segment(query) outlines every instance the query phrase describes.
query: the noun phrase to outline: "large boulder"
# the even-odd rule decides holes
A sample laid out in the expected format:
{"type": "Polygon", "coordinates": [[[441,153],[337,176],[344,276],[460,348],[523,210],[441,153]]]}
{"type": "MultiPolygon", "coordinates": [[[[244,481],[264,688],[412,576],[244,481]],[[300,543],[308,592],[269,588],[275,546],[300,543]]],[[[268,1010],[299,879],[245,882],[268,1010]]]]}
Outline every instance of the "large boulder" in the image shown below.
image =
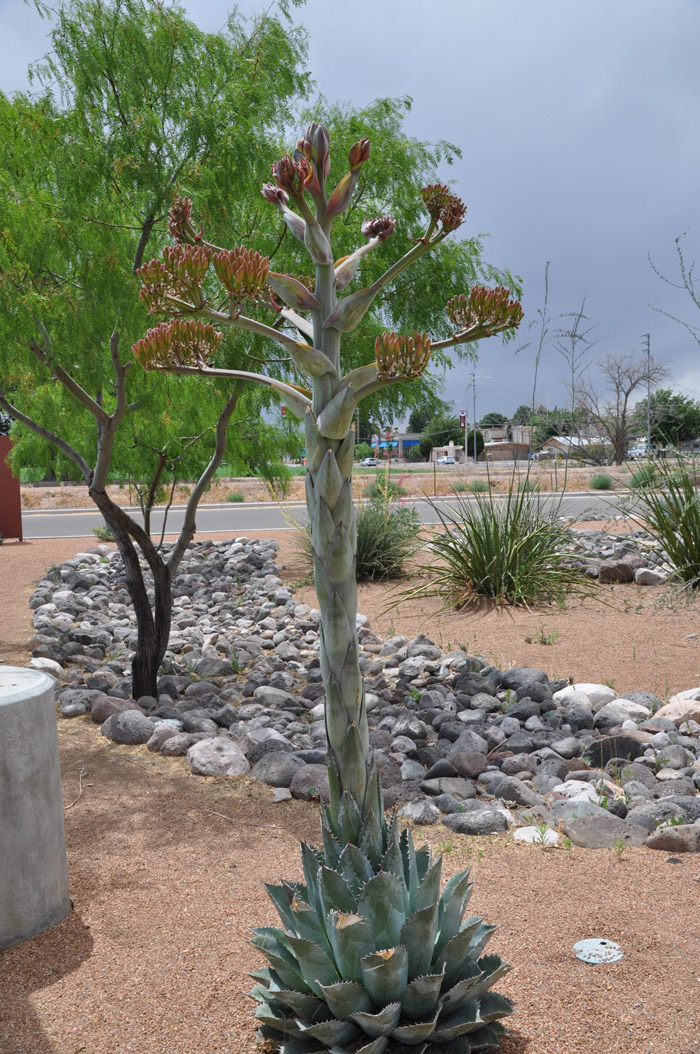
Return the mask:
{"type": "Polygon", "coordinates": [[[700,687],[684,691],[673,696],[666,705],[656,711],[655,717],[668,719],[678,726],[689,720],[693,720],[700,723],[700,687]]]}
{"type": "Polygon", "coordinates": [[[648,834],[645,828],[621,819],[608,813],[598,816],[588,816],[572,820],[565,824],[564,832],[575,845],[590,849],[611,848],[622,843],[626,845],[639,846],[644,845],[648,834]]]}
{"type": "Polygon", "coordinates": [[[214,738],[207,738],[190,746],[186,755],[186,761],[192,773],[205,776],[240,775],[246,774],[251,769],[243,752],[235,742],[227,737],[222,736],[214,738]]]}
{"type": "Polygon", "coordinates": [[[114,713],[103,722],[101,729],[101,734],[115,743],[133,745],[146,743],[156,730],[156,724],[144,715],[139,709],[114,713]]]}

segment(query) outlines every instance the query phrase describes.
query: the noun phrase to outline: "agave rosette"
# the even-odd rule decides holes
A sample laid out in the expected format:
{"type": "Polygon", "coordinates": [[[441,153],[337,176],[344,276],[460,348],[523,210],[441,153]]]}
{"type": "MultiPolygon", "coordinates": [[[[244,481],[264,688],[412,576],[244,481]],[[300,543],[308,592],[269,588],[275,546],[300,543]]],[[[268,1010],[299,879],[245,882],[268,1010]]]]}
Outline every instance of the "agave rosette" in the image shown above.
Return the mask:
{"type": "Polygon", "coordinates": [[[368,816],[356,841],[343,840],[343,823],[354,827],[361,811],[345,794],[339,809],[339,824],[328,807],[322,823],[323,849],[301,845],[305,882],[267,886],[283,926],[257,929],[253,941],[269,964],[253,974],[256,984],[251,994],[259,1003],[256,1013],[262,1035],[279,1045],[280,1054],[314,1054],[325,1050],[337,1054],[423,1053],[462,1054],[496,1047],[503,1029],[501,1019],[513,1010],[508,999],[489,990],[511,969],[498,955],[483,955],[484,947],[496,927],[465,914],[471,890],[468,870],[452,876],[441,892],[441,858],[434,862],[427,846],[415,850],[410,830],[397,834],[396,818],[387,826],[381,811],[368,816]]]}

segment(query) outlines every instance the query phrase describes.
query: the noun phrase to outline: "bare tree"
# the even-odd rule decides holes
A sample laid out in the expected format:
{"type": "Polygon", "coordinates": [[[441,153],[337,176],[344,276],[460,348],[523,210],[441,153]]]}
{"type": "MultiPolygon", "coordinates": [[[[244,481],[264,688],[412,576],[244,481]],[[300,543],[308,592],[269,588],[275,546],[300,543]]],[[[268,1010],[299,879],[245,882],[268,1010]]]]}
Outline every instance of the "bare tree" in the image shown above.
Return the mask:
{"type": "Polygon", "coordinates": [[[633,396],[641,388],[654,387],[669,375],[666,363],[647,363],[646,359],[640,360],[630,355],[617,355],[609,354],[597,364],[605,385],[603,393],[599,393],[589,379],[580,378],[576,391],[577,404],[610,442],[613,449],[613,459],[617,465],[623,463],[630,442],[633,424],[633,396]]]}
{"type": "Polygon", "coordinates": [[[544,298],[542,306],[536,309],[536,318],[529,323],[529,329],[536,328],[537,334],[537,340],[529,341],[517,348],[513,354],[517,354],[531,347],[535,347],[535,356],[532,397],[532,411],[534,414],[536,407],[536,387],[541,356],[545,346],[555,338],[560,338],[568,332],[560,327],[552,329],[553,323],[559,319],[577,317],[572,313],[563,313],[550,317],[548,313],[549,289],[549,269],[551,260],[545,263],[544,280],[544,298]]]}
{"type": "MultiPolygon", "coordinates": [[[[700,286],[696,278],[695,272],[696,260],[688,261],[683,250],[682,242],[686,236],[687,231],[675,238],[675,243],[678,260],[678,269],[681,281],[674,281],[662,273],[654,263],[650,255],[649,261],[653,270],[662,281],[673,288],[686,292],[697,310],[700,312],[700,286]]],[[[700,326],[695,325],[659,308],[653,309],[659,313],[682,325],[698,344],[700,344],[700,326]]]]}

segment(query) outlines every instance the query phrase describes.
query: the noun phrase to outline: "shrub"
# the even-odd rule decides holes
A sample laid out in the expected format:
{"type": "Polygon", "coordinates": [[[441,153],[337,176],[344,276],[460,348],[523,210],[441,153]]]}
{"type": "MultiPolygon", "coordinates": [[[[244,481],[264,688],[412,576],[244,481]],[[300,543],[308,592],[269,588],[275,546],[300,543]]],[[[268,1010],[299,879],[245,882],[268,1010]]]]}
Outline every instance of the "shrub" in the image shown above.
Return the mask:
{"type": "Polygon", "coordinates": [[[533,482],[528,478],[518,483],[518,491],[521,493],[536,493],[540,491],[540,486],[539,482],[533,482]]]}
{"type": "Polygon", "coordinates": [[[467,485],[470,492],[475,494],[488,492],[490,488],[490,484],[485,480],[477,479],[472,481],[467,485]]]}
{"type": "Polygon", "coordinates": [[[107,542],[113,542],[115,541],[113,533],[110,527],[105,524],[105,525],[92,528],[92,532],[100,541],[107,542]]]}
{"type": "Polygon", "coordinates": [[[226,496],[226,501],[234,503],[241,503],[245,501],[245,494],[241,491],[231,491],[226,496]]]}
{"type": "Polygon", "coordinates": [[[656,476],[656,466],[650,463],[643,466],[632,474],[628,485],[632,488],[637,489],[648,487],[654,483],[656,476]]]}
{"type": "Polygon", "coordinates": [[[609,490],[613,489],[613,478],[607,473],[600,473],[593,476],[590,481],[590,488],[597,490],[609,490]]]}
{"type": "Polygon", "coordinates": [[[652,480],[643,487],[633,500],[632,508],[639,521],[660,544],[665,552],[672,567],[674,577],[691,589],[696,589],[700,584],[700,497],[695,489],[696,479],[695,465],[690,467],[680,457],[676,468],[660,464],[644,466],[654,472],[652,480]]]}
{"type": "Polygon", "coordinates": [[[357,512],[357,553],[356,576],[358,581],[379,581],[402,577],[405,573],[405,562],[415,549],[420,528],[418,515],[414,508],[396,506],[377,499],[357,512]]]}
{"type": "Polygon", "coordinates": [[[512,488],[505,498],[479,498],[476,503],[458,499],[453,509],[432,505],[445,531],[432,537],[426,548],[431,559],[420,569],[426,580],[403,598],[439,596],[446,608],[461,608],[481,598],[490,598],[502,604],[528,605],[546,602],[562,602],[567,593],[590,594],[591,584],[580,570],[568,565],[570,535],[557,520],[558,507],[546,508],[539,497],[522,490],[517,494],[512,488]]]}
{"type": "Polygon", "coordinates": [[[453,484],[453,489],[455,493],[464,493],[468,489],[467,485],[461,481],[459,481],[453,484]]]}
{"type": "Polygon", "coordinates": [[[376,474],[374,481],[365,488],[365,497],[371,502],[385,502],[397,499],[406,493],[403,487],[392,479],[384,472],[376,474]]]}

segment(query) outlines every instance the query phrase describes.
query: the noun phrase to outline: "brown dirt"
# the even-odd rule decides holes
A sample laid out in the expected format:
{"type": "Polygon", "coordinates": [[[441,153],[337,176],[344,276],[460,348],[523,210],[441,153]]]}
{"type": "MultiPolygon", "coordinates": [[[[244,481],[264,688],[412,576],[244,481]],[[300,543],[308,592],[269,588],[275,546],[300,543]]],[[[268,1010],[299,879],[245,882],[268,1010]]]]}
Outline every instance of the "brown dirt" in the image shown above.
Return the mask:
{"type": "MultiPolygon", "coordinates": [[[[250,927],[276,921],[262,883],[300,876],[298,838],[317,840],[318,818],[315,806],[295,801],[273,806],[271,790],[247,777],[211,780],[187,775],[183,762],[108,743],[88,719],[58,722],[73,911],[58,927],[0,955],[0,1054],[252,1054],[256,1049],[247,973],[261,964],[249,941],[250,927]]],[[[485,840],[454,836],[438,826],[424,835],[443,854],[446,874],[471,864],[475,883],[471,910],[501,925],[488,948],[503,955],[515,969],[498,988],[517,1002],[503,1054],[700,1054],[699,945],[700,857],[691,854],[671,863],[664,853],[628,848],[619,860],[614,852],[554,849],[514,844],[507,835],[485,840]],[[594,968],[580,963],[571,952],[575,941],[596,935],[620,942],[625,954],[619,963],[594,968]]],[[[699,683],[698,673],[695,607],[656,606],[664,591],[631,587],[611,589],[609,606],[571,605],[567,610],[445,619],[403,606],[394,615],[378,616],[387,596],[382,586],[362,589],[361,608],[385,634],[391,618],[398,633],[425,632],[444,645],[460,641],[507,666],[526,662],[581,680],[614,680],[617,688],[677,689],[699,683]],[[553,645],[527,644],[523,637],[542,627],[560,632],[553,645]]],[[[0,658],[26,664],[31,630],[26,604],[32,583],[48,568],[81,548],[74,541],[6,544],[0,549],[4,596],[0,612],[0,658]]],[[[295,582],[306,575],[286,535],[281,554],[286,580],[295,582]]],[[[309,585],[300,594],[312,600],[309,585]]]]}
{"type": "MultiPolygon", "coordinates": [[[[461,490],[475,481],[487,481],[486,465],[449,467],[441,466],[425,470],[392,463],[392,481],[401,487],[406,496],[429,496],[453,494],[456,486],[461,490]]],[[[570,467],[567,473],[561,463],[543,462],[530,465],[529,479],[533,486],[537,485],[544,491],[565,489],[570,492],[589,491],[591,477],[603,472],[612,476],[616,490],[628,487],[630,475],[628,467],[570,467]]],[[[74,484],[52,486],[21,486],[22,509],[76,508],[92,507],[85,486],[74,484]]],[[[229,495],[240,492],[246,502],[278,501],[281,495],[272,493],[264,482],[256,478],[217,479],[205,494],[206,503],[220,503],[230,500],[229,495]]],[[[488,473],[494,492],[505,493],[511,484],[513,473],[512,465],[489,465],[488,473]]],[[[138,504],[137,492],[127,484],[107,487],[108,495],[119,505],[130,506],[138,504]]],[[[355,474],[353,481],[355,497],[360,499],[377,476],[382,477],[383,473],[380,469],[355,474]]],[[[286,498],[293,501],[303,501],[305,496],[303,475],[291,478],[286,498]]],[[[174,499],[176,504],[186,501],[192,489],[190,483],[176,487],[174,499]]],[[[528,475],[527,465],[523,461],[515,471],[515,477],[518,482],[528,475]]]]}

